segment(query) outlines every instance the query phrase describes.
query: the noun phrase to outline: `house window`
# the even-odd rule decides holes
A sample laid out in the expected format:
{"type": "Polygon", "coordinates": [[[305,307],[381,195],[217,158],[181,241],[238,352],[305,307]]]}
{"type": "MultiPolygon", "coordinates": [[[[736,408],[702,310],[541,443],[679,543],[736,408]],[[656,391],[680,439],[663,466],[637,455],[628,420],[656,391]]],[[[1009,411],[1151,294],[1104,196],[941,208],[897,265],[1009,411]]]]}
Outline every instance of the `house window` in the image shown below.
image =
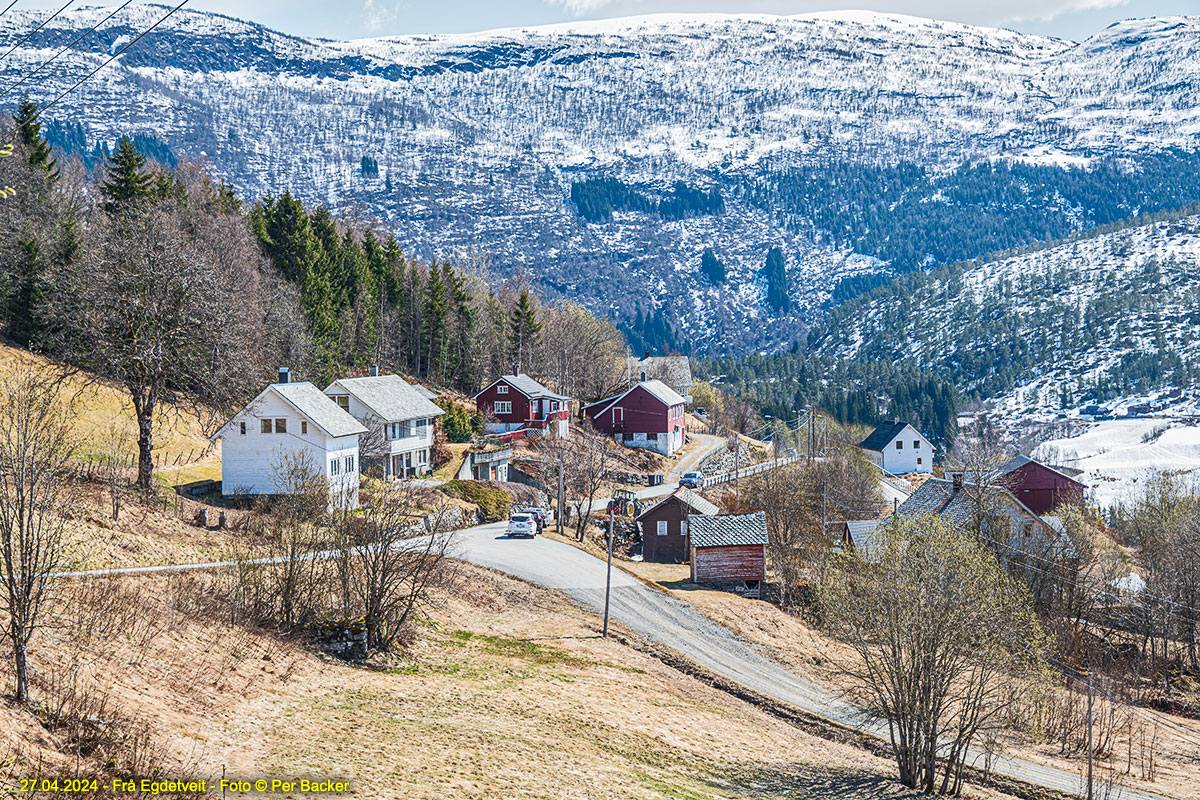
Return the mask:
{"type": "Polygon", "coordinates": [[[263,434],[270,434],[272,431],[272,419],[264,418],[260,420],[260,432],[263,434]]]}
{"type": "Polygon", "coordinates": [[[397,434],[398,438],[407,438],[410,434],[410,423],[406,421],[406,422],[397,423],[397,434]]]}
{"type": "Polygon", "coordinates": [[[898,450],[902,450],[903,448],[903,441],[901,440],[897,440],[896,445],[896,449],[898,450]]]}
{"type": "Polygon", "coordinates": [[[920,447],[920,441],[918,440],[914,440],[913,443],[913,448],[915,449],[919,449],[920,447]]]}
{"type": "Polygon", "coordinates": [[[330,474],[335,476],[340,474],[340,459],[334,458],[330,463],[330,474]]]}
{"type": "Polygon", "coordinates": [[[613,411],[613,420],[616,422],[623,422],[623,407],[616,407],[613,411]]]}
{"type": "Polygon", "coordinates": [[[508,386],[504,384],[501,384],[496,387],[496,394],[508,394],[508,386]]]}
{"type": "Polygon", "coordinates": [[[355,472],[355,457],[352,455],[345,457],[346,474],[351,475],[355,472]]]}
{"type": "Polygon", "coordinates": [[[274,420],[274,430],[276,434],[285,434],[287,431],[286,418],[278,418],[274,420]]]}
{"type": "Polygon", "coordinates": [[[244,420],[239,422],[239,429],[240,435],[246,435],[246,423],[244,420]]]}
{"type": "Polygon", "coordinates": [[[647,440],[652,441],[657,441],[658,437],[658,432],[651,432],[646,435],[647,440]]]}
{"type": "Polygon", "coordinates": [[[512,401],[496,401],[494,405],[494,414],[512,414],[512,401]]]}
{"type": "Polygon", "coordinates": [[[916,464],[919,465],[921,465],[923,460],[921,459],[923,458],[918,457],[916,460],[916,464]]]}
{"type": "Polygon", "coordinates": [[[428,450],[421,450],[418,454],[418,461],[419,465],[423,466],[427,464],[428,458],[428,450]]]}
{"type": "Polygon", "coordinates": [[[657,535],[666,535],[668,532],[668,522],[665,520],[661,520],[657,522],[657,535]]]}
{"type": "Polygon", "coordinates": [[[349,408],[349,399],[348,395],[335,395],[333,399],[334,399],[339,407],[348,412],[349,408]]]}
{"type": "Polygon", "coordinates": [[[301,435],[307,435],[308,431],[308,424],[306,420],[301,420],[301,435]]]}
{"type": "Polygon", "coordinates": [[[625,433],[623,437],[625,442],[632,442],[634,438],[633,434],[629,433],[625,433]]]}
{"type": "Polygon", "coordinates": [[[647,378],[646,375],[648,374],[644,371],[643,370],[640,374],[640,380],[641,382],[645,382],[647,378]]]}

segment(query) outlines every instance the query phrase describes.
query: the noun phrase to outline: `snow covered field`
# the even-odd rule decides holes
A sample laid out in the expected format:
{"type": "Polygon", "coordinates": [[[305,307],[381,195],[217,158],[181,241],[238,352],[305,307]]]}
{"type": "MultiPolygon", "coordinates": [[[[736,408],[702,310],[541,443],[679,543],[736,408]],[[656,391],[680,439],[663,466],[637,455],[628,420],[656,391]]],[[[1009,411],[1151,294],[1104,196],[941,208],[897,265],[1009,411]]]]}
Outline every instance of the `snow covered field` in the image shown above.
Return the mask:
{"type": "Polygon", "coordinates": [[[1200,420],[1131,419],[1104,421],[1090,424],[1085,432],[1075,437],[1048,441],[1039,446],[1034,452],[1035,458],[1084,470],[1079,479],[1091,488],[1096,502],[1103,508],[1134,499],[1143,491],[1148,479],[1158,472],[1166,471],[1183,476],[1200,477],[1200,420]]]}

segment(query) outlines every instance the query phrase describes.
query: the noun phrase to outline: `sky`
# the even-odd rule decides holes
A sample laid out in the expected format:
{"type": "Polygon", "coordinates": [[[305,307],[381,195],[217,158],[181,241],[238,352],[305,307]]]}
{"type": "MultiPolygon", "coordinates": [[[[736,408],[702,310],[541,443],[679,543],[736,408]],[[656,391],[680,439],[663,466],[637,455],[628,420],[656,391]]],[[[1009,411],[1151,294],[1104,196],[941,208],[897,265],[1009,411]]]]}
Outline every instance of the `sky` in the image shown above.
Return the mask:
{"type": "MultiPolygon", "coordinates": [[[[861,9],[951,20],[965,23],[1005,27],[1027,32],[1080,40],[1123,18],[1200,14],[1200,0],[851,0],[847,3],[834,0],[432,0],[191,0],[187,8],[215,11],[262,24],[293,35],[339,39],[419,33],[468,32],[504,27],[516,27],[663,12],[678,13],[722,12],[788,14],[845,9],[861,9]]],[[[18,8],[59,8],[61,0],[19,0],[18,8]]],[[[88,5],[98,4],[97,0],[82,0],[88,5]]]]}

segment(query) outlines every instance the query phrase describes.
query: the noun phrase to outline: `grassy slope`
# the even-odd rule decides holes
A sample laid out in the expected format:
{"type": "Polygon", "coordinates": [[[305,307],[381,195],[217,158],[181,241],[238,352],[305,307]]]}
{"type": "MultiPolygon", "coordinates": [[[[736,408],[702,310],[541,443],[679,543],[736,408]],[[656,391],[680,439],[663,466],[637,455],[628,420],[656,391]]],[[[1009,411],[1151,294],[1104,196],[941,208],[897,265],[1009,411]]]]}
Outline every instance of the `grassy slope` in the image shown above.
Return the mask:
{"type": "MultiPolygon", "coordinates": [[[[81,453],[84,458],[95,458],[104,452],[111,431],[116,431],[127,441],[121,451],[132,457],[136,452],[136,423],[128,394],[114,384],[94,380],[84,374],[73,374],[66,378],[67,393],[74,401],[74,410],[81,453]]],[[[155,423],[155,462],[164,465],[158,472],[158,479],[168,486],[205,478],[220,479],[219,445],[209,453],[210,442],[194,415],[182,414],[166,414],[155,423]]],[[[61,369],[54,361],[0,343],[0,374],[12,370],[17,363],[32,363],[49,375],[61,369]]]]}

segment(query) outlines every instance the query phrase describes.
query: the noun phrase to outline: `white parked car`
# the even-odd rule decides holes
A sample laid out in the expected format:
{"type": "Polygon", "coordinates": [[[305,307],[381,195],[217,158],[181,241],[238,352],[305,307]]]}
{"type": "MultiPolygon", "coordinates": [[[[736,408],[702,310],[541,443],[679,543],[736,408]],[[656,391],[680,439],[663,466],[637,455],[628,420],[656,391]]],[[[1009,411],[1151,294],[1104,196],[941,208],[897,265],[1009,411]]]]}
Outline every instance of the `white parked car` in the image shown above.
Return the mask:
{"type": "Polygon", "coordinates": [[[510,537],[520,536],[533,538],[537,533],[537,522],[531,514],[525,513],[518,513],[511,516],[508,523],[507,534],[510,537]]]}

